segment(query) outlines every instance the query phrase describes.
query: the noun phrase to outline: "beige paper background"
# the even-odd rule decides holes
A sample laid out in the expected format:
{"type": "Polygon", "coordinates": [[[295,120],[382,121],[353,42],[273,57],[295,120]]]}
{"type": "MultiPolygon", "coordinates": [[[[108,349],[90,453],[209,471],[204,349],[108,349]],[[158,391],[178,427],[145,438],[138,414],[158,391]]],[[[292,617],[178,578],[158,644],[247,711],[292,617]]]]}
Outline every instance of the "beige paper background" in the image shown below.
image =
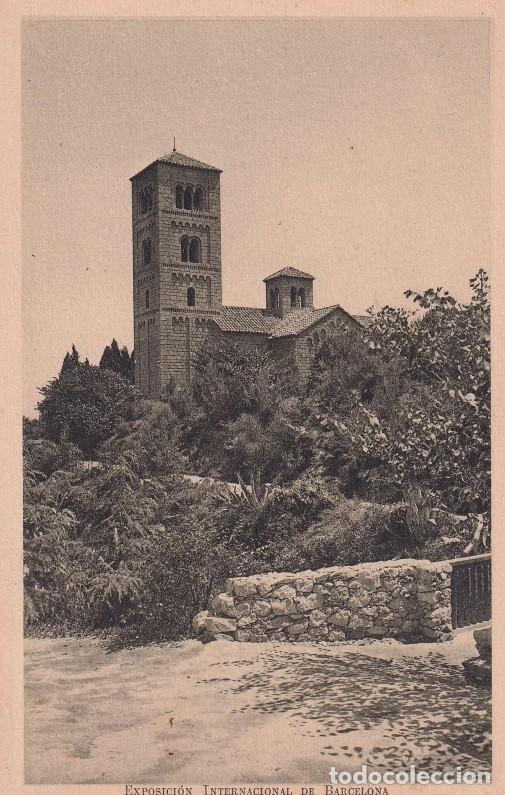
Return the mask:
{"type": "MultiPolygon", "coordinates": [[[[494,568],[493,572],[494,656],[493,710],[494,716],[493,784],[486,787],[402,786],[388,787],[389,793],[440,792],[460,793],[477,790],[497,794],[505,793],[505,745],[504,696],[505,644],[502,639],[504,592],[501,574],[505,543],[501,524],[504,516],[503,479],[505,471],[501,441],[505,436],[505,386],[503,369],[505,280],[503,270],[503,256],[505,236],[504,143],[505,139],[504,66],[504,4],[500,2],[477,2],[462,0],[451,2],[344,2],[240,2],[110,2],[51,0],[35,2],[15,2],[4,2],[1,18],[0,82],[3,120],[2,175],[2,316],[0,346],[2,368],[1,435],[2,470],[0,477],[3,541],[0,569],[2,642],[0,656],[1,708],[0,757],[0,792],[4,795],[23,793],[66,795],[73,793],[123,793],[123,785],[25,786],[23,782],[23,700],[21,455],[21,241],[20,208],[21,204],[20,25],[22,16],[54,18],[65,17],[108,18],[176,17],[180,18],[209,17],[248,18],[283,17],[316,18],[335,17],[488,17],[492,20],[491,73],[493,112],[493,216],[494,236],[492,262],[488,264],[492,279],[493,413],[493,474],[494,568]]],[[[189,785],[229,783],[185,781],[177,784],[189,785]]],[[[317,793],[324,793],[324,787],[317,787],[317,793]]],[[[294,795],[298,789],[291,785],[294,795]]]]}

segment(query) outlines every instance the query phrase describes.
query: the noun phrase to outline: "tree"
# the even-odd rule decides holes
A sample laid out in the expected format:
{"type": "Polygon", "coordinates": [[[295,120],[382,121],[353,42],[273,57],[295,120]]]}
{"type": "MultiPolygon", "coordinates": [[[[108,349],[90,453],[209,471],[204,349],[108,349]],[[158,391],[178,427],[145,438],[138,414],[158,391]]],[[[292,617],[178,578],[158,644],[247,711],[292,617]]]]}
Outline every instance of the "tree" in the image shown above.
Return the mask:
{"type": "Polygon", "coordinates": [[[68,441],[76,443],[86,455],[93,455],[98,444],[111,436],[120,422],[133,416],[135,392],[133,387],[125,382],[119,374],[84,363],[68,369],[39,390],[43,397],[38,406],[40,417],[46,428],[49,438],[56,442],[68,441]]]}
{"type": "Polygon", "coordinates": [[[133,365],[133,359],[130,355],[126,346],[120,350],[115,337],[109,346],[104,349],[99,365],[103,369],[108,369],[119,374],[128,381],[132,383],[134,378],[133,365]]]}
{"type": "Polygon", "coordinates": [[[67,372],[74,369],[78,367],[80,363],[79,354],[74,344],[72,344],[71,354],[67,351],[65,355],[60,372],[60,374],[67,372]]]}
{"type": "Polygon", "coordinates": [[[281,385],[277,376],[275,367],[268,352],[257,349],[245,350],[233,344],[209,339],[199,350],[195,358],[194,366],[195,372],[191,386],[192,400],[205,414],[207,422],[213,424],[237,419],[243,412],[256,414],[263,420],[268,419],[273,415],[281,397],[281,385]]]}
{"type": "Polygon", "coordinates": [[[123,346],[120,352],[120,372],[124,379],[134,384],[134,352],[130,355],[126,346],[123,346]]]}
{"type": "Polygon", "coordinates": [[[182,445],[180,426],[170,407],[163,403],[144,400],[137,403],[134,418],[117,425],[115,434],[101,445],[97,456],[107,467],[121,462],[126,463],[139,477],[148,478],[166,476],[186,471],[186,459],[181,451],[182,445]]]}
{"type": "Polygon", "coordinates": [[[103,352],[99,365],[102,369],[108,369],[118,373],[120,372],[120,368],[121,358],[118,344],[115,338],[113,338],[111,345],[106,347],[103,352]]]}
{"type": "MultiPolygon", "coordinates": [[[[163,397],[181,424],[185,444],[196,471],[205,474],[212,474],[235,480],[238,468],[241,474],[248,477],[259,467],[266,477],[274,477],[281,462],[283,445],[289,441],[290,433],[286,422],[274,421],[288,386],[279,376],[274,362],[268,352],[259,348],[243,349],[234,344],[209,338],[194,357],[194,375],[189,388],[182,388],[172,381],[165,386],[163,397]],[[262,455],[268,449],[269,456],[262,455]]],[[[290,459],[289,468],[295,467],[297,462],[290,459]]]]}
{"type": "Polygon", "coordinates": [[[45,428],[38,418],[29,418],[23,415],[23,425],[22,427],[23,441],[30,439],[38,439],[45,438],[46,434],[45,428]]]}
{"type": "Polygon", "coordinates": [[[387,365],[375,385],[373,397],[367,402],[361,399],[347,417],[319,406],[312,416],[320,431],[318,446],[324,466],[337,473],[343,462],[354,462],[350,470],[355,479],[379,480],[388,485],[397,498],[408,487],[417,486],[433,496],[436,506],[461,514],[490,511],[490,383],[489,292],[487,275],[481,270],[470,282],[473,294],[470,304],[461,304],[440,288],[428,290],[421,294],[406,292],[423,311],[415,316],[387,307],[375,315],[366,336],[370,350],[387,365]],[[383,397],[392,383],[394,397],[388,401],[383,397]]]}

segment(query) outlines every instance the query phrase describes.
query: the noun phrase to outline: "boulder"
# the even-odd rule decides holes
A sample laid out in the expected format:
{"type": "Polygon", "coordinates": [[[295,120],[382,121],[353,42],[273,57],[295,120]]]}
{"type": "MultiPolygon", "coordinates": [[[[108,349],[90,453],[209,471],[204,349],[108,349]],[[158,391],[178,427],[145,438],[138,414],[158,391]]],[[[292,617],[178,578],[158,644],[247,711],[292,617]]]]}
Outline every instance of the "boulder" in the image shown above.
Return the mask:
{"type": "Polygon", "coordinates": [[[256,585],[250,578],[242,577],[240,578],[234,578],[233,582],[233,586],[234,594],[238,596],[248,596],[256,594],[256,585]]]}
{"type": "Polygon", "coordinates": [[[316,639],[326,637],[329,631],[327,625],[319,626],[318,627],[310,626],[308,631],[311,638],[316,639]]]}
{"type": "Polygon", "coordinates": [[[296,622],[288,626],[288,634],[291,636],[300,635],[303,633],[305,633],[308,627],[308,621],[306,620],[304,621],[296,622]]]}
{"type": "Polygon", "coordinates": [[[237,617],[237,610],[235,606],[233,597],[225,593],[218,594],[212,601],[211,606],[212,610],[218,615],[233,618],[237,617]]]}
{"type": "Polygon", "coordinates": [[[323,602],[323,596],[320,594],[314,593],[307,596],[303,596],[299,597],[296,601],[297,607],[299,612],[307,612],[313,610],[322,606],[323,602]]]}
{"type": "Polygon", "coordinates": [[[295,587],[297,592],[303,594],[311,593],[314,587],[314,583],[313,579],[306,578],[300,579],[295,581],[295,587]]]}
{"type": "Polygon", "coordinates": [[[214,634],[219,633],[234,633],[237,628],[237,621],[233,619],[215,616],[208,616],[205,621],[205,629],[209,632],[214,634]]]}
{"type": "Polygon", "coordinates": [[[353,586],[356,582],[360,586],[365,588],[368,590],[374,590],[380,586],[380,572],[365,572],[358,574],[355,581],[350,585],[353,586]]]}
{"type": "Polygon", "coordinates": [[[296,608],[293,599],[289,598],[285,598],[283,599],[273,599],[271,604],[272,610],[275,615],[287,615],[292,614],[296,612],[296,608]]]}
{"type": "Polygon", "coordinates": [[[238,627],[242,627],[249,626],[255,623],[257,617],[253,614],[248,614],[250,615],[246,615],[239,617],[237,623],[238,627]]]}
{"type": "Polygon", "coordinates": [[[317,608],[310,613],[309,618],[309,623],[311,627],[317,628],[326,625],[327,619],[326,614],[317,608]]]}
{"type": "Polygon", "coordinates": [[[254,613],[258,616],[262,617],[268,615],[272,609],[270,603],[266,601],[261,600],[254,603],[253,610],[254,608],[254,613]]]}
{"type": "Polygon", "coordinates": [[[334,585],[329,594],[328,599],[328,604],[339,605],[345,605],[349,597],[349,590],[347,586],[341,583],[339,583],[334,585]]]}
{"type": "Polygon", "coordinates": [[[330,630],[326,636],[326,640],[329,642],[344,642],[346,639],[346,635],[344,631],[338,630],[330,630]]]}
{"type": "Polygon", "coordinates": [[[273,597],[276,599],[294,599],[296,596],[296,590],[292,586],[288,585],[282,585],[274,590],[273,597]]]}
{"type": "Polygon", "coordinates": [[[274,587],[283,585],[284,584],[294,583],[295,579],[301,577],[298,575],[287,573],[271,572],[273,573],[264,574],[259,576],[256,584],[258,595],[263,596],[269,593],[274,587]]]}
{"type": "Polygon", "coordinates": [[[384,606],[388,604],[391,598],[391,595],[387,591],[379,589],[373,593],[372,598],[372,604],[379,606],[384,606]]]}
{"type": "Polygon", "coordinates": [[[383,637],[388,634],[388,630],[385,626],[376,624],[366,629],[366,635],[372,637],[376,637],[378,638],[383,637]]]}
{"type": "Polygon", "coordinates": [[[200,612],[195,615],[192,621],[192,628],[196,634],[200,634],[205,631],[206,625],[206,620],[209,615],[209,610],[205,610],[200,612]]]}
{"type": "Polygon", "coordinates": [[[374,622],[372,617],[365,616],[359,613],[351,616],[349,621],[348,628],[353,630],[356,629],[363,629],[373,625],[374,622]]]}
{"type": "Polygon", "coordinates": [[[214,634],[214,638],[216,641],[221,640],[229,641],[233,642],[234,640],[234,635],[227,634],[223,633],[212,633],[210,634],[214,634]]]}
{"type": "Polygon", "coordinates": [[[355,610],[370,605],[372,595],[371,592],[360,586],[359,589],[355,589],[352,595],[349,599],[347,603],[351,610],[355,610]]]}
{"type": "Polygon", "coordinates": [[[214,633],[209,632],[205,629],[204,632],[200,634],[199,639],[203,644],[206,644],[210,642],[216,641],[216,637],[214,633]]]}
{"type": "Polygon", "coordinates": [[[288,626],[290,622],[290,620],[287,616],[283,615],[279,615],[272,617],[268,620],[267,624],[268,628],[277,629],[284,628],[288,626]]]}
{"type": "Polygon", "coordinates": [[[451,606],[447,605],[444,605],[439,607],[432,611],[429,615],[430,621],[433,623],[446,623],[452,625],[452,613],[451,606]]]}
{"type": "Polygon", "coordinates": [[[478,685],[490,687],[491,685],[491,666],[489,660],[478,658],[473,658],[467,660],[462,663],[466,676],[474,683],[478,685]]]}
{"type": "Polygon", "coordinates": [[[328,623],[338,627],[347,627],[349,620],[351,614],[349,610],[341,610],[328,617],[328,623]]]}
{"type": "Polygon", "coordinates": [[[477,649],[478,652],[481,658],[485,660],[491,660],[492,654],[491,627],[475,630],[473,634],[477,649]]]}

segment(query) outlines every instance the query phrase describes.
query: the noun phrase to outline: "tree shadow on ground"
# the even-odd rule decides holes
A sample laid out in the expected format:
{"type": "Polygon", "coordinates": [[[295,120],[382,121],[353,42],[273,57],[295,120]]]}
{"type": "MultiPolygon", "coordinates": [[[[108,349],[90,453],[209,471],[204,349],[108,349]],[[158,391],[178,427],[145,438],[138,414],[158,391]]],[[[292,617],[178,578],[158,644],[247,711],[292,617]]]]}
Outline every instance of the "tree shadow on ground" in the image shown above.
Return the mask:
{"type": "MultiPolygon", "coordinates": [[[[280,652],[274,649],[260,653],[260,669],[243,673],[239,682],[231,688],[223,686],[222,693],[250,693],[251,699],[240,711],[255,710],[265,713],[289,713],[289,721],[305,735],[329,740],[320,753],[329,756],[345,756],[378,769],[403,769],[411,763],[428,770],[453,770],[459,764],[466,770],[489,769],[491,761],[490,720],[490,691],[473,687],[465,678],[461,666],[449,665],[441,654],[433,653],[416,658],[382,659],[355,652],[336,657],[323,653],[302,653],[288,650],[280,652]],[[381,743],[361,741],[353,737],[350,744],[345,744],[347,734],[374,730],[380,733],[381,743]]],[[[220,662],[219,666],[237,664],[220,662]]]]}

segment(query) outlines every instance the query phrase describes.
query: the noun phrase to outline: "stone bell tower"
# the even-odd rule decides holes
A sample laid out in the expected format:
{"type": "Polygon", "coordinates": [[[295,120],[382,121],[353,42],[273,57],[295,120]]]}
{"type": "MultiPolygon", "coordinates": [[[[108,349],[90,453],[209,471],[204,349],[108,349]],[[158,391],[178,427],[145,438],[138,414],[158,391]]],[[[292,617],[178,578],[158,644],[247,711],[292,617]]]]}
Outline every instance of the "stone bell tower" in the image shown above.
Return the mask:
{"type": "Polygon", "coordinates": [[[177,152],[175,148],[171,153],[160,157],[132,178],[133,280],[134,317],[135,385],[146,397],[159,398],[164,385],[172,378],[181,383],[189,383],[191,376],[191,362],[195,350],[209,333],[212,318],[220,312],[222,304],[221,257],[220,170],[177,152]]]}

